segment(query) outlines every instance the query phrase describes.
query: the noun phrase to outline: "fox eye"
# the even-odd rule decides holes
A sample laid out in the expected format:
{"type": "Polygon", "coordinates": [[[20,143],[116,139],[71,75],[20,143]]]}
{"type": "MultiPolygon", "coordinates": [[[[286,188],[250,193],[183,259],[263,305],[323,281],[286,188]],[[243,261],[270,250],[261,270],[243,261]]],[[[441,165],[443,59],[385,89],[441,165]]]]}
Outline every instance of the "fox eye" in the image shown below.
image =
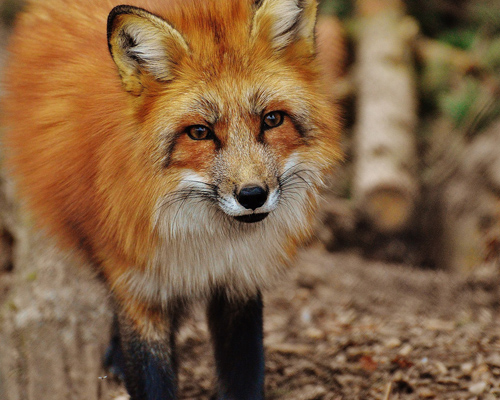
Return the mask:
{"type": "Polygon", "coordinates": [[[207,127],[203,125],[195,125],[187,128],[187,133],[189,137],[193,140],[208,140],[213,138],[213,132],[207,127]]]}
{"type": "Polygon", "coordinates": [[[263,129],[271,129],[279,126],[283,123],[284,119],[284,115],[283,112],[278,111],[274,111],[269,113],[264,116],[263,121],[263,129]]]}

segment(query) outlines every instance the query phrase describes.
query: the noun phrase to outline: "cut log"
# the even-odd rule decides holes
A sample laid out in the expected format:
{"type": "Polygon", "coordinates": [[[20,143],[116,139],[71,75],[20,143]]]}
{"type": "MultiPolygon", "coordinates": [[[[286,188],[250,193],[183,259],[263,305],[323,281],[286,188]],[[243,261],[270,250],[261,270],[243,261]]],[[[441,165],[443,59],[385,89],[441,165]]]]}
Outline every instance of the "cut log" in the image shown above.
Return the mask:
{"type": "Polygon", "coordinates": [[[356,83],[358,88],[357,111],[357,124],[354,137],[355,169],[353,187],[354,198],[358,208],[366,219],[377,229],[385,233],[390,233],[404,230],[408,225],[412,216],[419,190],[416,175],[417,157],[414,133],[417,117],[416,88],[409,41],[416,35],[418,28],[413,20],[405,16],[400,2],[392,0],[359,1],[358,11],[361,19],[357,47],[356,83]]]}

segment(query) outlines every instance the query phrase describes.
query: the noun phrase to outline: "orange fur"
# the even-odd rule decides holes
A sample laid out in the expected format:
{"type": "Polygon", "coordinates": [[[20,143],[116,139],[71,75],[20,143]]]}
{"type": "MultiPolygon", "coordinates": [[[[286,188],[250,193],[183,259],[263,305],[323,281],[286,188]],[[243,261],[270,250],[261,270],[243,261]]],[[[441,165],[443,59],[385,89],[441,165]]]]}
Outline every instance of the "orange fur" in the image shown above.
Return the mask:
{"type": "MultiPolygon", "coordinates": [[[[111,9],[124,0],[40,0],[31,2],[26,13],[21,16],[10,45],[11,55],[5,78],[7,93],[4,103],[5,112],[7,165],[16,180],[20,196],[25,199],[38,224],[56,236],[64,246],[83,250],[104,273],[121,303],[127,303],[129,289],[120,279],[129,271],[147,271],[164,238],[152,222],[160,197],[175,190],[185,171],[193,171],[209,180],[213,178],[214,164],[222,149],[227,154],[225,165],[228,178],[219,186],[239,184],[256,176],[270,185],[276,177],[270,173],[270,155],[276,172],[282,174],[286,161],[295,154],[313,165],[323,177],[338,157],[338,128],[336,112],[322,93],[320,77],[308,40],[299,38],[278,53],[269,43],[273,17],[261,20],[256,38],[250,38],[254,9],[252,0],[129,0],[130,5],[143,8],[167,21],[184,37],[189,47],[189,55],[178,52],[173,69],[174,78],[164,83],[144,73],[139,87],[132,76],[132,89],[127,91],[127,82],[121,80],[106,41],[106,20],[111,9]],[[266,133],[266,146],[259,145],[260,116],[248,108],[249,97],[261,113],[280,109],[287,114],[282,125],[266,133]],[[215,128],[219,141],[194,141],[181,133],[189,126],[209,123],[215,128]],[[161,136],[163,125],[178,133],[167,164],[165,138],[161,136]],[[311,134],[304,138],[292,117],[311,127],[311,134]]],[[[302,226],[286,236],[276,258],[285,264],[310,232],[310,226],[302,226]]],[[[309,195],[305,219],[310,222],[316,206],[314,196],[309,195]]],[[[130,306],[131,313],[144,313],[144,305],[130,306]]],[[[224,278],[215,275],[207,279],[215,285],[224,278]]],[[[235,225],[230,216],[223,216],[221,224],[229,224],[235,225]]],[[[240,279],[225,272],[229,283],[240,279]]],[[[257,228],[244,226],[242,231],[255,232],[257,228]]],[[[186,233],[185,243],[195,237],[186,233]]]]}

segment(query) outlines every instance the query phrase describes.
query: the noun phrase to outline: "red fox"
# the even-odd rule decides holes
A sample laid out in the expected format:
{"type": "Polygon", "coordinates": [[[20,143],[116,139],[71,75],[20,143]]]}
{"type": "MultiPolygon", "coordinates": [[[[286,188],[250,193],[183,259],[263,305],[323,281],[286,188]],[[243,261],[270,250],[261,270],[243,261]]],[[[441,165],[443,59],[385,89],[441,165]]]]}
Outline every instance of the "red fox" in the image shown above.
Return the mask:
{"type": "Polygon", "coordinates": [[[316,0],[129,0],[127,5],[119,5],[123,0],[32,0],[19,20],[10,45],[10,61],[6,70],[4,109],[6,164],[17,184],[17,189],[39,227],[58,238],[61,245],[85,255],[104,278],[116,302],[125,383],[132,400],[176,399],[175,333],[191,302],[206,302],[215,356],[219,399],[262,399],[264,369],[261,293],[291,261],[299,245],[309,237],[319,191],[325,176],[339,157],[337,112],[323,93],[315,53],[316,0]]]}

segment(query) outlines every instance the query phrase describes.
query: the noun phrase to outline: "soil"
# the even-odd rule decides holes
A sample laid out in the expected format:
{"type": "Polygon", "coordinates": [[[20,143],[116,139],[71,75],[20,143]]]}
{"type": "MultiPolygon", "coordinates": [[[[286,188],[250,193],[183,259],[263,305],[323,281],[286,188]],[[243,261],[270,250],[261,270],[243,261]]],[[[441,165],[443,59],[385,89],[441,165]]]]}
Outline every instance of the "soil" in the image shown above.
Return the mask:
{"type": "MultiPolygon", "coordinates": [[[[266,397],[270,400],[400,399],[500,399],[500,323],[498,307],[500,299],[498,266],[494,264],[484,265],[468,277],[458,276],[446,272],[413,268],[409,265],[389,264],[366,260],[354,252],[327,253],[320,245],[314,245],[301,253],[297,263],[275,289],[265,294],[266,397]]],[[[196,311],[181,331],[179,340],[181,360],[180,382],[182,399],[212,399],[214,383],[213,363],[202,311],[196,311]]]]}

